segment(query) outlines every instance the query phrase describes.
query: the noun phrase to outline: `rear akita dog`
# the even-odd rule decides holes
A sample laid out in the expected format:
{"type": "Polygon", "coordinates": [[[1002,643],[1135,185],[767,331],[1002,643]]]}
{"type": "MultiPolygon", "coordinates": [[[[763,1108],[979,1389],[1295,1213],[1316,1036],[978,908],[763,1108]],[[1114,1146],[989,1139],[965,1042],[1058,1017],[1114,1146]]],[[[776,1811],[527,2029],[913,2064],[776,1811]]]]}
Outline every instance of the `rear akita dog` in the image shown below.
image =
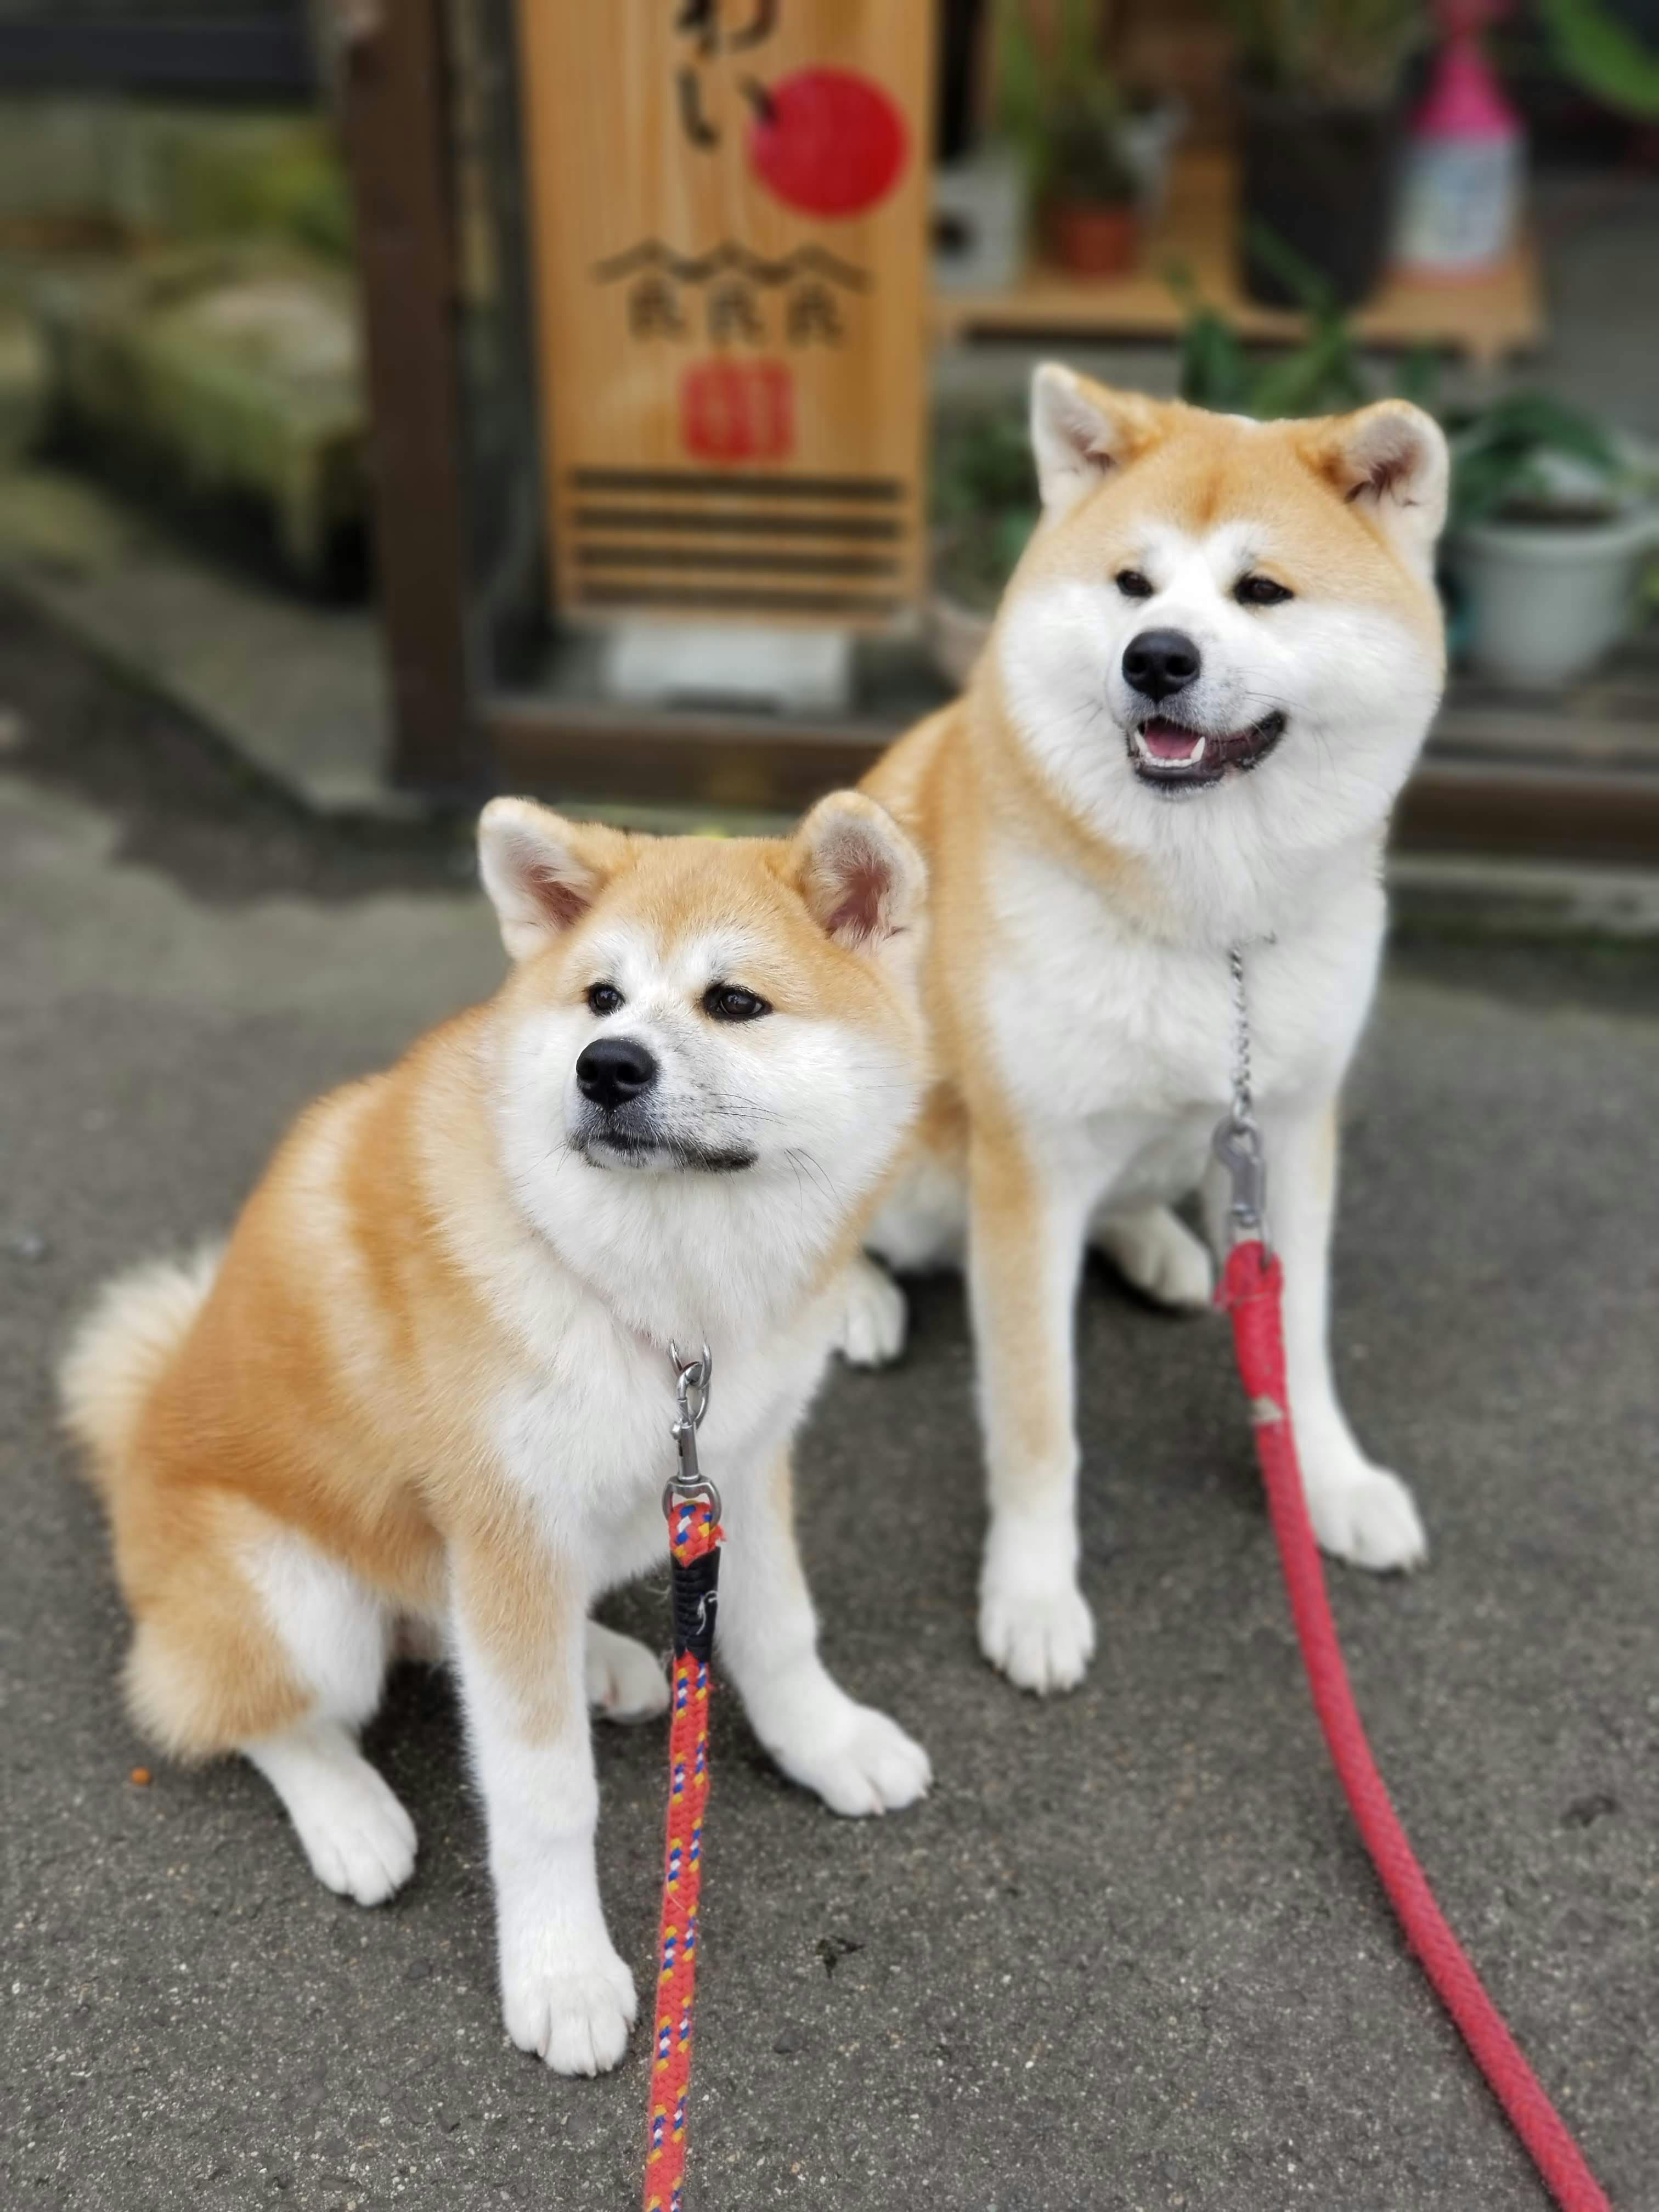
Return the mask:
{"type": "Polygon", "coordinates": [[[416,1838],[404,1808],[356,1747],[403,1620],[434,1632],[453,1657],[487,1820],[507,2032],[562,2073],[594,2073],[620,2058],[636,2000],[605,1925],[595,1870],[596,1790],[586,1705],[626,1718],[663,1711],[668,1689],[652,1653],[587,1619],[604,1589],[666,1560],[663,1487],[674,1462],[672,1341],[715,1356],[702,1459],[720,1489],[726,1537],[717,1651],[760,1739],[785,1771],[847,1815],[907,1805],[928,1786],[927,1757],[890,1719],[850,1698],[824,1668],[791,1523],[789,1441],[847,1315],[847,1267],[924,1089],[923,866],[908,841],[867,797],[826,798],[790,842],[657,840],[570,823],[522,800],[494,801],[480,823],[482,872],[515,968],[495,999],[431,1031],[392,1070],[333,1093],[302,1115],[245,1209],[222,1258],[154,1266],[109,1285],[65,1359],[64,1401],[112,1521],[117,1571],[135,1624],[125,1684],[136,1721],[164,1750],[189,1759],[240,1751],[271,1782],[320,1881],[367,1905],[391,1896],[412,1874],[416,1838]]]}
{"type": "Polygon", "coordinates": [[[1367,1568],[1408,1568],[1424,1557],[1424,1532],[1406,1486],[1366,1458],[1338,1406],[1327,1352],[1328,1249],[1336,1180],[1336,1097],[1370,1003],[1385,925],[1381,863],[1388,817],[1441,696],[1444,646],[1431,561],[1447,495],[1448,453],[1434,422],[1408,404],[1386,400],[1341,418],[1261,423],[1111,391],[1051,365],[1035,376],[1031,428],[1043,511],[966,696],[908,734],[866,781],[927,856],[933,912],[928,988],[938,1079],[909,1170],[877,1218],[870,1247],[903,1270],[967,1256],[991,1498],[978,1626],[983,1651],[1018,1684],[1043,1692],[1078,1683],[1093,1649],[1093,1619],[1079,1588],[1072,1310],[1085,1243],[1092,1240],[1144,1291],[1174,1306],[1201,1306],[1211,1294],[1211,1258],[1170,1206],[1203,1183],[1214,1234],[1223,1209],[1207,1146],[1230,1096],[1234,1034],[1229,951],[1243,951],[1273,1241],[1285,1262],[1290,1388],[1313,1524],[1327,1551],[1367,1568]]]}

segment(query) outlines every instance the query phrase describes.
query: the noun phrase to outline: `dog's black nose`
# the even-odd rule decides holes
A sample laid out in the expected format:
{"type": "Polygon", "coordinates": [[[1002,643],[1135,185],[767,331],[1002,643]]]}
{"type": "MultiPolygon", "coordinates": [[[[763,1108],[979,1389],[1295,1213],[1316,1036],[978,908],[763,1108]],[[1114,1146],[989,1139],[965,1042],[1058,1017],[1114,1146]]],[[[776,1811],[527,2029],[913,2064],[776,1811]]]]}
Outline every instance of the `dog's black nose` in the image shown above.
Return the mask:
{"type": "Polygon", "coordinates": [[[1121,664],[1124,678],[1132,688],[1153,702],[1159,702],[1190,684],[1200,672],[1201,658],[1196,644],[1185,634],[1170,628],[1144,630],[1133,637],[1125,649],[1121,664]]]}
{"type": "Polygon", "coordinates": [[[646,1047],[639,1042],[623,1037],[597,1038],[584,1048],[575,1065],[576,1082],[584,1097],[608,1111],[635,1099],[651,1087],[658,1074],[658,1063],[646,1047]]]}

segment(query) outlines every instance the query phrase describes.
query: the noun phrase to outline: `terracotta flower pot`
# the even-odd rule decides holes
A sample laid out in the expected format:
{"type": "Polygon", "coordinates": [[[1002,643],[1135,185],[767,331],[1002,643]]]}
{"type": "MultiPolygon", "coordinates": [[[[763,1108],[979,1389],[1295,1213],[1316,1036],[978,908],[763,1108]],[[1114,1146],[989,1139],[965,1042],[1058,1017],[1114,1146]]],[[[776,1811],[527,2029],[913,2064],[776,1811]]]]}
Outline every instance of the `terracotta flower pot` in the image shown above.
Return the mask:
{"type": "Polygon", "coordinates": [[[1107,205],[1059,202],[1048,210],[1048,234],[1053,256],[1062,267],[1078,275],[1103,277],[1123,274],[1133,265],[1138,241],[1138,210],[1131,204],[1107,205]]]}

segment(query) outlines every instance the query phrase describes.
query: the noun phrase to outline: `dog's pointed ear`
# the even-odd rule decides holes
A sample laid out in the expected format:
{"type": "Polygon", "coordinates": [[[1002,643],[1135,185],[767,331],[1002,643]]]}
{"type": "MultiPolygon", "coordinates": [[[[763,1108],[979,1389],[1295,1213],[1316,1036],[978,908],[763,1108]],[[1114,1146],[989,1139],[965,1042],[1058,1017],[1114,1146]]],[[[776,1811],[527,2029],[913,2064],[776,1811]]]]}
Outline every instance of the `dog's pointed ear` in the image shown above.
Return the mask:
{"type": "Polygon", "coordinates": [[[477,840],[481,878],[496,913],[504,945],[513,960],[521,961],[544,950],[581,918],[623,862],[629,844],[625,835],[599,824],[572,823],[550,810],[524,799],[500,798],[489,802],[478,820],[477,840]]]}
{"type": "Polygon", "coordinates": [[[1038,365],[1033,374],[1030,396],[1030,437],[1045,518],[1054,520],[1073,507],[1113,470],[1126,465],[1157,437],[1160,415],[1159,404],[1138,394],[1115,391],[1053,362],[1038,365]]]}
{"type": "Polygon", "coordinates": [[[890,939],[915,930],[921,918],[926,899],[926,869],[920,853],[887,811],[862,793],[845,791],[830,793],[811,809],[796,834],[791,850],[793,878],[812,917],[830,939],[853,950],[876,950],[890,939]]]}
{"type": "Polygon", "coordinates": [[[1427,568],[1445,518],[1449,482],[1449,456],[1443,432],[1427,412],[1404,399],[1386,399],[1313,427],[1313,463],[1345,501],[1372,518],[1397,549],[1419,568],[1427,568]]]}

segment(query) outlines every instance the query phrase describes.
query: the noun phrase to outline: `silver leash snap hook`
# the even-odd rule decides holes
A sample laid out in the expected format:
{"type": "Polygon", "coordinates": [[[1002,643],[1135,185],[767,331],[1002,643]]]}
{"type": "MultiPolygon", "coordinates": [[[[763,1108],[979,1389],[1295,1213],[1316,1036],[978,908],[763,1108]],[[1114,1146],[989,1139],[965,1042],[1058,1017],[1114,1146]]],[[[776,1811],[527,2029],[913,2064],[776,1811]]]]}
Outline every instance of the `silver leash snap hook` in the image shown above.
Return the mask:
{"type": "Polygon", "coordinates": [[[678,1449],[678,1467],[664,1487],[663,1505],[665,1515],[671,1517],[677,1508],[698,1497],[706,1499],[716,1521],[720,1516],[720,1502],[717,1486],[700,1472],[696,1434],[707,1413],[712,1375],[712,1352],[705,1340],[700,1357],[683,1358],[676,1344],[670,1342],[669,1357],[675,1373],[678,1412],[671,1431],[678,1449]]]}

